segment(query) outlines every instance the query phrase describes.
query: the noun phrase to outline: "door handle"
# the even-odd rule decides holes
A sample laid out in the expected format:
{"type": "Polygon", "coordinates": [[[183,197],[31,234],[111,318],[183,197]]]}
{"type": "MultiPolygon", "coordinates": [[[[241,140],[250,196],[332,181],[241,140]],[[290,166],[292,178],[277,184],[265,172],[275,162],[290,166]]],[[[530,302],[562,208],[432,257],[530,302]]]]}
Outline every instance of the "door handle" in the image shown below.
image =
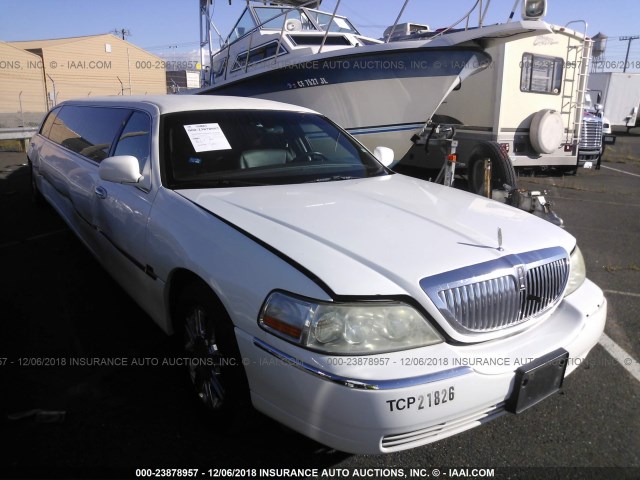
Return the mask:
{"type": "Polygon", "coordinates": [[[95,195],[99,198],[101,199],[105,199],[107,196],[107,191],[101,186],[97,186],[94,191],[95,195]]]}

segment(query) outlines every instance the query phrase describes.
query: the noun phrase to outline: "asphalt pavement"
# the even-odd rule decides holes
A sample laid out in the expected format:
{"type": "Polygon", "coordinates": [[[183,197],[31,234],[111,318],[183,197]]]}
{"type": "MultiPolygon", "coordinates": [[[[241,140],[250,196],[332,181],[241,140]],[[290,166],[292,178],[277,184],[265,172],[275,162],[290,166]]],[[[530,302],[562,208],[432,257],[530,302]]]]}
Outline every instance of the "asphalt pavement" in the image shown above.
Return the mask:
{"type": "MultiPolygon", "coordinates": [[[[121,290],[49,207],[37,208],[30,199],[25,154],[0,152],[0,445],[0,477],[57,478],[135,477],[135,468],[197,468],[207,477],[222,473],[247,474],[242,468],[304,468],[331,469],[324,478],[349,477],[390,478],[394,468],[416,469],[414,479],[441,476],[492,476],[472,468],[494,469],[495,478],[640,478],[640,382],[601,345],[595,347],[584,364],[565,380],[564,391],[518,416],[507,414],[492,422],[437,443],[404,452],[377,456],[349,455],[328,449],[256,413],[230,431],[223,431],[203,414],[188,388],[182,367],[153,366],[153,359],[171,355],[176,345],[121,290]],[[140,367],[70,365],[70,358],[139,358],[140,367]]],[[[605,333],[636,366],[640,354],[640,137],[620,137],[615,149],[607,152],[601,171],[581,169],[575,177],[544,174],[520,177],[521,186],[546,190],[556,212],[564,219],[567,230],[577,237],[587,263],[588,276],[604,289],[610,305],[605,333]]]]}

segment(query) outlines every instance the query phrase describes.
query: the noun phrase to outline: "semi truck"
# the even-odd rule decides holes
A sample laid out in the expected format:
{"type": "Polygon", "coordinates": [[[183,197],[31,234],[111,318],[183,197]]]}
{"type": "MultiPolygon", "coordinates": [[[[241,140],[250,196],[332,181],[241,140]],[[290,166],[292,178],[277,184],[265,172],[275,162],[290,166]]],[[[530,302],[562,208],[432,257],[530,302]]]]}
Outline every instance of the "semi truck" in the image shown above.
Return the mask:
{"type": "Polygon", "coordinates": [[[640,125],[640,73],[604,72],[590,73],[588,88],[592,96],[599,96],[597,103],[602,105],[604,116],[608,119],[613,131],[628,131],[632,128],[640,125]]]}

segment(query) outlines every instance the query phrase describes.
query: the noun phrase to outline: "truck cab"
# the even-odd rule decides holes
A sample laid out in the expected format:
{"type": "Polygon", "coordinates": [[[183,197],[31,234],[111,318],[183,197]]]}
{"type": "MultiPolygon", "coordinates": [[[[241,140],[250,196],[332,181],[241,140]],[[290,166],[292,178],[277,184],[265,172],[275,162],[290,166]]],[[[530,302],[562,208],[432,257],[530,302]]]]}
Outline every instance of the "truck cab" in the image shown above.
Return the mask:
{"type": "Polygon", "coordinates": [[[588,162],[596,162],[596,169],[600,169],[601,158],[606,144],[614,144],[616,136],[612,135],[610,122],[604,115],[604,108],[601,103],[601,93],[595,91],[585,92],[585,98],[583,112],[583,120],[582,129],[580,137],[578,159],[578,166],[583,166],[588,162]]]}

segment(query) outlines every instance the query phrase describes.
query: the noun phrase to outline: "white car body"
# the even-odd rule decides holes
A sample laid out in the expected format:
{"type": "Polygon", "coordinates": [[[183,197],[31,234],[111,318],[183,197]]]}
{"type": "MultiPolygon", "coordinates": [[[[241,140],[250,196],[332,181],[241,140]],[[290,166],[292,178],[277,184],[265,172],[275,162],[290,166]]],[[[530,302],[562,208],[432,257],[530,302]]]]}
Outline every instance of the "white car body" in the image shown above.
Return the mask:
{"type": "MultiPolygon", "coordinates": [[[[568,233],[532,215],[489,199],[396,174],[315,183],[170,189],[161,162],[163,116],[177,112],[226,109],[314,113],[303,108],[261,100],[228,97],[146,96],[65,102],[65,106],[130,109],[144,113],[151,121],[150,156],[136,184],[113,183],[100,177],[100,164],[39,134],[32,139],[28,155],[36,187],[108,271],[168,334],[173,331],[174,289],[187,276],[200,278],[215,294],[232,320],[254,407],[301,433],[337,449],[357,453],[391,452],[430,443],[478,425],[503,413],[515,394],[518,368],[562,349],[568,351],[567,373],[571,372],[597,342],[605,326],[606,301],[601,290],[583,276],[574,292],[564,295],[568,275],[556,285],[557,297],[533,318],[503,328],[474,331],[451,320],[437,303],[438,290],[462,284],[453,277],[466,269],[477,274],[474,281],[501,275],[526,283],[523,272],[548,254],[559,255],[557,263],[567,269],[577,241],[568,233]],[[418,312],[442,340],[428,346],[367,354],[328,353],[300,345],[264,326],[265,302],[274,292],[331,304],[371,305],[382,300],[401,302],[418,312]]],[[[529,291],[527,303],[542,301],[529,291]]]]}

